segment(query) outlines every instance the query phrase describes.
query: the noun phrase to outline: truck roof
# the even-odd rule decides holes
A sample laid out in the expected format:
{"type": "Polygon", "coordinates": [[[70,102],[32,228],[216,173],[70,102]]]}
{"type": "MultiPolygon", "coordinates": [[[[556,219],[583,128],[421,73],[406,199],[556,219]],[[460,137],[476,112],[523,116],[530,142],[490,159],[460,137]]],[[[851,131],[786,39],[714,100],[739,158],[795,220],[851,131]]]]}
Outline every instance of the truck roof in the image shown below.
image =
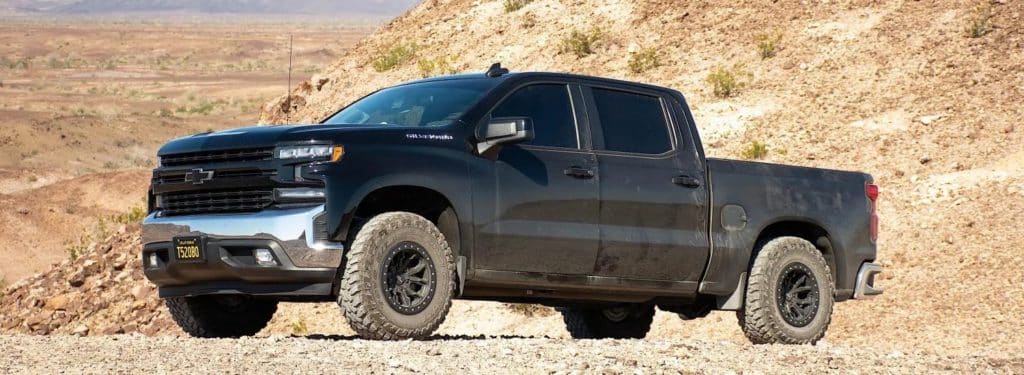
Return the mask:
{"type": "Polygon", "coordinates": [[[548,79],[571,80],[585,80],[595,82],[601,82],[614,85],[626,85],[654,90],[677,92],[677,90],[661,86],[617,79],[567,73],[549,72],[512,72],[490,77],[487,73],[466,73],[433,77],[403,83],[396,86],[419,83],[454,80],[493,80],[498,83],[510,80],[548,79]]]}

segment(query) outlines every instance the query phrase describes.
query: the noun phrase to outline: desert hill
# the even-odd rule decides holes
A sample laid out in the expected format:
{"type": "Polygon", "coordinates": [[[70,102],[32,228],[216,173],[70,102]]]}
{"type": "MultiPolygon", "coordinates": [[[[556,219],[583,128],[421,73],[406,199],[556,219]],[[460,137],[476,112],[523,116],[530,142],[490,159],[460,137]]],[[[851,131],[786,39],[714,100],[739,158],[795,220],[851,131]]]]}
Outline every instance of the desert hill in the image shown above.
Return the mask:
{"type": "MultiPolygon", "coordinates": [[[[289,99],[281,98],[265,106],[262,118],[266,123],[315,122],[345,104],[382,86],[449,71],[481,71],[497,60],[516,71],[544,70],[597,75],[647,82],[677,88],[688,96],[709,153],[718,157],[759,158],[772,162],[869,171],[882,186],[880,260],[888,267],[881,283],[887,292],[875,301],[842,303],[827,339],[833,342],[922,348],[1011,351],[1024,349],[1019,339],[1024,332],[1024,257],[1015,249],[1024,232],[1016,218],[1024,209],[1024,69],[1024,3],[1009,1],[876,1],[807,2],[620,0],[560,1],[554,0],[506,1],[428,0],[359,44],[331,68],[297,89],[289,99]],[[716,95],[708,76],[723,70],[742,83],[729,95],[716,95]]],[[[714,315],[712,319],[684,325],[688,333],[735,337],[737,330],[730,316],[714,315]]]]}
{"type": "MultiPolygon", "coordinates": [[[[458,71],[479,72],[497,60],[516,71],[545,70],[608,76],[669,86],[681,90],[690,101],[710,155],[869,171],[882,186],[880,257],[887,269],[881,282],[887,293],[871,301],[841,303],[826,340],[828,344],[880,348],[898,356],[905,350],[931,350],[940,353],[1019,353],[1024,347],[1019,339],[1024,332],[1024,256],[1015,247],[1024,234],[1017,218],[1024,207],[1024,36],[1021,15],[1024,3],[1012,1],[874,1],[812,2],[621,0],[427,0],[345,53],[335,64],[295,90],[290,97],[277,99],[264,106],[263,123],[313,122],[359,96],[388,85],[424,76],[458,71]],[[729,95],[717,95],[709,77],[731,76],[740,82],[729,95]]],[[[86,247],[82,255],[7,288],[0,306],[0,332],[43,332],[99,334],[115,332],[176,333],[137,268],[137,227],[128,225],[86,247]]],[[[547,309],[510,309],[501,304],[459,302],[441,332],[459,334],[502,334],[565,337],[559,317],[547,309]]],[[[731,313],[716,313],[704,320],[683,323],[670,314],[659,313],[651,337],[745,342],[731,313]]],[[[287,305],[265,333],[350,334],[334,305],[287,305]]]]}

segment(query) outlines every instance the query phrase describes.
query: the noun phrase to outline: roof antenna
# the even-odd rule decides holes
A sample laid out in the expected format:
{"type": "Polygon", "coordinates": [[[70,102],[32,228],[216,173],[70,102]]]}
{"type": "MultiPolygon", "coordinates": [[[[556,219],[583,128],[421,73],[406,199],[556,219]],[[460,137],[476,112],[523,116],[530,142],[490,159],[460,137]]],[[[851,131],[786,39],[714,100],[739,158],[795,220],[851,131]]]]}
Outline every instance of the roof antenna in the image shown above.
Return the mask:
{"type": "Polygon", "coordinates": [[[291,102],[291,89],[293,62],[293,34],[289,34],[289,55],[288,78],[288,86],[286,96],[287,106],[287,110],[285,111],[286,117],[286,122],[290,122],[291,102]]]}
{"type": "Polygon", "coordinates": [[[502,67],[500,62],[492,64],[485,74],[488,77],[493,78],[503,76],[501,75],[509,74],[509,69],[502,67]]]}

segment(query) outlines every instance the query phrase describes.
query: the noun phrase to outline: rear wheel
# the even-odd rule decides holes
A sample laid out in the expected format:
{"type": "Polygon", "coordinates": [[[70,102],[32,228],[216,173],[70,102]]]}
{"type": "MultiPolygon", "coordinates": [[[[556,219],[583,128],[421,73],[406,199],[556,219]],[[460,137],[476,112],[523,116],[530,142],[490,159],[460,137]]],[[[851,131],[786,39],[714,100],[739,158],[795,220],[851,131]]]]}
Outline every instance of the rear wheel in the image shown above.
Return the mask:
{"type": "Polygon", "coordinates": [[[780,237],[767,242],[760,250],[750,272],[744,308],[737,312],[739,323],[748,339],[756,344],[780,343],[787,344],[811,344],[820,340],[825,334],[830,323],[833,306],[833,283],[830,269],[822,254],[809,241],[794,237],[780,237]]]}
{"type": "Polygon", "coordinates": [[[248,336],[254,335],[264,328],[273,316],[277,309],[278,301],[255,299],[251,297],[242,295],[208,295],[204,296],[166,298],[165,303],[174,320],[185,332],[194,337],[213,338],[222,338],[248,336]]]}
{"type": "Polygon", "coordinates": [[[644,338],[648,332],[652,323],[655,312],[654,305],[626,305],[604,308],[559,308],[566,326],[571,336],[576,339],[599,339],[612,338],[616,339],[639,338],[644,338]]]}
{"type": "Polygon", "coordinates": [[[352,329],[363,338],[383,340],[396,340],[410,338],[423,338],[433,333],[444,320],[450,307],[455,285],[454,257],[444,237],[435,225],[421,216],[404,212],[392,212],[379,215],[371,219],[361,227],[348,253],[339,291],[339,303],[352,329]]]}

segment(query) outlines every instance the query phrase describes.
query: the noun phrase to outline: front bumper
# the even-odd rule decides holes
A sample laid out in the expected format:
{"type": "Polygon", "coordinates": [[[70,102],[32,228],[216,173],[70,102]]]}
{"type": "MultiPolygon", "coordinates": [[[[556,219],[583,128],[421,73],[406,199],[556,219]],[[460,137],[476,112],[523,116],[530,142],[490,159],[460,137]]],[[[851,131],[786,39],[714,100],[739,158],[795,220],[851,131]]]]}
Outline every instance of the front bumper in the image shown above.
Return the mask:
{"type": "Polygon", "coordinates": [[[875,287],[875,276],[882,272],[882,266],[875,263],[865,262],[860,268],[857,275],[853,299],[862,299],[868,297],[882,294],[883,290],[875,287]]]}
{"type": "Polygon", "coordinates": [[[344,248],[342,244],[327,241],[323,224],[324,206],[285,209],[270,209],[253,213],[159,217],[153,213],[142,222],[142,259],[145,276],[160,288],[161,297],[213,294],[242,294],[284,296],[310,296],[331,294],[333,282],[341,262],[344,248]],[[178,261],[172,249],[174,237],[200,237],[206,245],[202,260],[188,262],[178,261]],[[269,249],[273,255],[276,264],[268,266],[259,266],[254,257],[255,249],[269,249]]]}

